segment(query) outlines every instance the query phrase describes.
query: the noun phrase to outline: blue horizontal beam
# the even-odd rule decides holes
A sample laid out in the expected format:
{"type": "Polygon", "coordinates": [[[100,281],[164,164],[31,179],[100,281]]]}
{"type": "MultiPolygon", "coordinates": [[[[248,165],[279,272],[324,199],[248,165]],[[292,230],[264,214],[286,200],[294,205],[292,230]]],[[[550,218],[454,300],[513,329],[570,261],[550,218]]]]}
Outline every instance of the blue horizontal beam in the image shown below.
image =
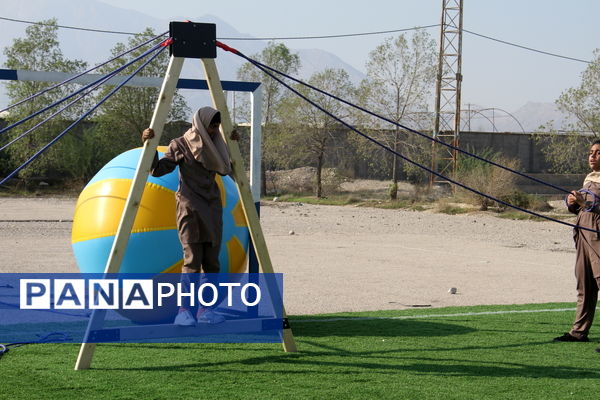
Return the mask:
{"type": "MultiPolygon", "coordinates": [[[[76,74],[54,71],[32,71],[5,69],[0,69],[0,80],[27,81],[61,82],[66,80],[76,74]]],[[[254,92],[261,84],[257,82],[229,81],[222,81],[223,90],[229,91],[246,92],[254,92]]],[[[161,87],[163,80],[161,77],[135,77],[124,86],[141,87],[161,87]]],[[[194,79],[178,79],[177,88],[183,89],[208,90],[208,85],[206,80],[194,79]]],[[[74,83],[87,84],[98,79],[104,75],[98,74],[85,74],[72,81],[74,83]]],[[[109,85],[116,85],[122,82],[126,77],[116,76],[105,83],[109,85]]]]}
{"type": "Polygon", "coordinates": [[[0,79],[3,80],[18,80],[17,72],[16,70],[0,69],[0,79]]]}
{"type": "MultiPolygon", "coordinates": [[[[250,92],[254,92],[260,85],[260,83],[254,82],[230,81],[221,81],[222,86],[223,90],[228,91],[250,92]]],[[[179,79],[177,84],[177,88],[184,89],[191,89],[208,90],[208,85],[206,80],[186,79],[179,79]]]]}

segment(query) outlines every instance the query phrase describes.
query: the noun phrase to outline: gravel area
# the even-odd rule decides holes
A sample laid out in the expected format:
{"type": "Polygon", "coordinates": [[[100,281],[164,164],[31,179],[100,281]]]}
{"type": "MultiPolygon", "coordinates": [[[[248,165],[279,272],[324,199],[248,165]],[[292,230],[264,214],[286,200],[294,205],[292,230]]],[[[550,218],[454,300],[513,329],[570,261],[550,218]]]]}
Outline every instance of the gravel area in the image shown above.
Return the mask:
{"type": "MultiPolygon", "coordinates": [[[[575,281],[573,276],[574,250],[571,228],[553,222],[518,221],[498,218],[489,213],[480,212],[456,215],[400,210],[389,210],[349,206],[319,206],[296,203],[266,202],[261,211],[263,229],[275,270],[284,273],[284,295],[286,308],[289,314],[309,314],[331,312],[490,304],[515,304],[575,301],[575,281]],[[448,293],[451,287],[457,288],[457,294],[448,293]]],[[[77,272],[70,245],[71,224],[76,198],[0,198],[0,272],[77,272]]]]}

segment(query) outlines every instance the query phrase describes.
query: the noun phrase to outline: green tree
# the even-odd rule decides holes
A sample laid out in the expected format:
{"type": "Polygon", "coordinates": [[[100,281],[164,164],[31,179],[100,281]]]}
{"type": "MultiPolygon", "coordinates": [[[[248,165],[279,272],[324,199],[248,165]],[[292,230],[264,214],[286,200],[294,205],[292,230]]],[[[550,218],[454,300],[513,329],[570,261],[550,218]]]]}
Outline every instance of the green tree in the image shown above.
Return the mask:
{"type": "MultiPolygon", "coordinates": [[[[388,38],[371,52],[366,65],[367,71],[367,78],[361,83],[360,92],[361,102],[368,108],[381,115],[397,123],[411,125],[416,116],[422,115],[427,109],[428,96],[434,83],[436,58],[435,43],[425,31],[417,30],[410,39],[403,34],[395,38],[388,38]]],[[[384,142],[395,151],[399,150],[400,143],[404,145],[402,153],[408,156],[415,155],[422,152],[411,151],[417,144],[414,139],[402,140],[402,130],[396,126],[373,118],[363,120],[363,124],[367,124],[378,131],[377,138],[384,142]]],[[[399,168],[398,157],[394,154],[391,166],[392,187],[396,189],[399,176],[399,168]]],[[[395,199],[398,192],[394,189],[390,191],[390,199],[395,199]]]]}
{"type": "Polygon", "coordinates": [[[600,134],[600,49],[595,49],[594,54],[594,59],[582,74],[581,81],[578,87],[566,89],[555,102],[559,109],[574,118],[574,121],[567,126],[566,132],[559,132],[554,127],[552,122],[548,122],[545,126],[540,127],[540,134],[536,137],[543,145],[542,151],[551,165],[552,172],[561,173],[583,173],[589,170],[586,155],[591,142],[599,138],[600,134]]]}
{"type": "MultiPolygon", "coordinates": [[[[276,124],[282,120],[279,116],[279,106],[283,98],[288,94],[283,87],[275,80],[269,77],[253,65],[245,62],[238,71],[238,79],[248,81],[261,82],[263,93],[263,111],[262,115],[263,131],[262,183],[261,193],[266,195],[266,168],[273,169],[277,167],[277,153],[280,143],[276,124]]],[[[287,74],[296,74],[300,67],[300,60],[298,55],[292,52],[282,43],[271,42],[259,53],[250,57],[254,59],[287,74]]],[[[249,109],[247,102],[241,102],[242,104],[237,114],[243,116],[245,110],[249,109]]]]}
{"type": "MultiPolygon", "coordinates": [[[[80,60],[68,60],[62,54],[57,37],[58,27],[55,19],[49,19],[39,24],[28,26],[25,37],[15,39],[11,46],[4,49],[6,60],[5,64],[7,68],[24,70],[45,71],[78,72],[86,68],[86,63],[80,60]]],[[[82,101],[77,103],[23,138],[9,146],[6,150],[11,170],[20,165],[69,125],[69,120],[80,114],[90,102],[82,101]]],[[[26,178],[34,176],[51,177],[68,177],[74,175],[70,167],[73,162],[77,162],[77,154],[69,154],[65,158],[65,152],[70,151],[77,139],[73,134],[69,134],[50,148],[32,164],[20,172],[20,176],[26,178]],[[67,157],[72,160],[66,162],[67,157]]],[[[47,92],[10,110],[7,117],[8,123],[16,122],[74,91],[80,85],[68,84],[47,92]]],[[[49,82],[12,81],[5,84],[11,105],[43,90],[54,84],[49,82]]],[[[1,135],[0,144],[4,144],[20,135],[48,116],[67,104],[64,103],[1,135]]]]}
{"type": "MultiPolygon", "coordinates": [[[[140,138],[141,131],[149,126],[159,94],[159,88],[153,87],[126,87],[121,88],[102,105],[96,118],[97,125],[96,132],[99,143],[103,150],[100,166],[116,155],[124,151],[141,145],[140,138]]],[[[169,61],[169,52],[165,50],[135,76],[148,77],[164,77],[169,61]]],[[[110,51],[115,56],[148,40],[156,35],[151,28],[147,28],[145,31],[130,38],[127,43],[119,43],[110,51]]],[[[187,119],[191,111],[182,96],[176,92],[167,122],[187,119]]],[[[100,73],[108,73],[125,64],[141,54],[157,42],[153,42],[115,60],[100,69],[100,73]]],[[[119,75],[128,76],[148,58],[145,58],[122,71],[119,75]]],[[[105,96],[113,87],[105,86],[98,95],[99,99],[105,96]]]]}
{"type": "MultiPolygon", "coordinates": [[[[290,159],[299,158],[316,167],[315,186],[315,193],[318,198],[323,197],[322,172],[331,143],[343,129],[339,123],[312,105],[297,96],[292,96],[283,101],[281,107],[286,129],[291,133],[288,137],[289,148],[294,151],[285,156],[290,159]]],[[[338,97],[351,100],[354,94],[354,88],[346,71],[339,69],[325,69],[324,71],[313,74],[308,83],[338,97]]],[[[343,119],[347,119],[350,115],[348,108],[344,104],[329,97],[311,90],[303,86],[296,85],[296,89],[301,93],[317,103],[326,110],[343,119]]]]}
{"type": "Polygon", "coordinates": [[[573,127],[579,130],[587,131],[592,133],[596,136],[600,135],[600,49],[594,50],[594,60],[588,66],[582,75],[582,79],[578,88],[571,88],[562,93],[556,102],[560,110],[564,111],[575,117],[576,121],[573,127]]]}

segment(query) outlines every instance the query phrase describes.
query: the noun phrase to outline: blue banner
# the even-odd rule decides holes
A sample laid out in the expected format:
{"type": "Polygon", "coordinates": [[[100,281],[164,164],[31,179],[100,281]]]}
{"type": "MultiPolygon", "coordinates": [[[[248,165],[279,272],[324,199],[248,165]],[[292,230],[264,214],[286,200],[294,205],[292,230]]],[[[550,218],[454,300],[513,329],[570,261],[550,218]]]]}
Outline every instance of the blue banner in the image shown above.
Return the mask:
{"type": "Polygon", "coordinates": [[[281,342],[284,321],[282,316],[283,274],[72,274],[4,274],[0,275],[0,343],[63,342],[84,343],[122,342],[145,343],[153,342],[168,343],[272,343],[281,342]]]}

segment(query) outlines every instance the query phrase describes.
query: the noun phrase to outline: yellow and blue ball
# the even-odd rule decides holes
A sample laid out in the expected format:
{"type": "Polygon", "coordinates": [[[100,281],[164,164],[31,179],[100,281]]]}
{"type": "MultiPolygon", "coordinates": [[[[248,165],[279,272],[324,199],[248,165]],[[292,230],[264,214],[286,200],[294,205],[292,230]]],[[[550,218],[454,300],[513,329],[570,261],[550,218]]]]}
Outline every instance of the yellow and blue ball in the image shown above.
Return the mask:
{"type": "MultiPolygon", "coordinates": [[[[141,147],[120,154],[104,166],[91,180],[82,191],[77,202],[73,221],[72,236],[72,246],[79,269],[84,273],[103,273],[105,268],[141,152],[141,147]]],[[[122,264],[119,273],[149,273],[180,272],[183,263],[182,254],[182,247],[178,236],[176,222],[176,202],[175,195],[178,185],[178,168],[171,173],[158,178],[150,176],[147,181],[122,264]]],[[[221,198],[223,209],[223,232],[222,243],[219,259],[222,272],[236,273],[245,272],[249,237],[248,229],[235,183],[229,176],[222,177],[217,175],[216,181],[221,191],[221,198]]],[[[163,146],[158,149],[160,158],[167,149],[163,146]]]]}

